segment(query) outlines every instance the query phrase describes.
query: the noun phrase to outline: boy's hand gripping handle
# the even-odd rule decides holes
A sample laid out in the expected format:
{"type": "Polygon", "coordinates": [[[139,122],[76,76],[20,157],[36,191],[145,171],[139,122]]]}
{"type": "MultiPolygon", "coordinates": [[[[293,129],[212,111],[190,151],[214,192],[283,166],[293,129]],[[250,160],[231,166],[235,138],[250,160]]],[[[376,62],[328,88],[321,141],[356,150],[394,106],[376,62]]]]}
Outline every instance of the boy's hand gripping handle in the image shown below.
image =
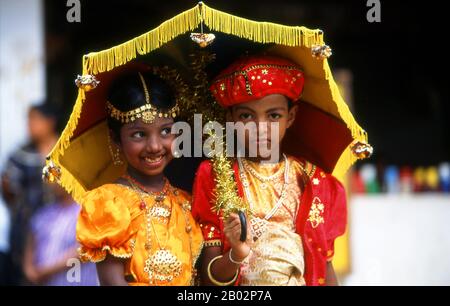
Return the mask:
{"type": "Polygon", "coordinates": [[[241,225],[241,230],[240,241],[245,242],[247,239],[247,219],[244,213],[245,212],[239,211],[238,213],[241,225]]]}

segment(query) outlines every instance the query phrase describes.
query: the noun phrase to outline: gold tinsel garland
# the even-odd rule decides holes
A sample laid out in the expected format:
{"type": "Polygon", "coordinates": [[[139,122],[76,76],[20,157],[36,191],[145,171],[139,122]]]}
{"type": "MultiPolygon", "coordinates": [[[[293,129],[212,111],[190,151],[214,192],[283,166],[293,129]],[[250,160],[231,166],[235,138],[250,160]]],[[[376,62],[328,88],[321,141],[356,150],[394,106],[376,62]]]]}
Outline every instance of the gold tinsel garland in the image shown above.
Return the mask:
{"type": "Polygon", "coordinates": [[[205,121],[216,121],[224,123],[225,119],[225,111],[215,100],[212,95],[208,85],[210,83],[206,71],[206,66],[215,60],[215,55],[206,50],[198,50],[190,55],[190,67],[193,74],[193,93],[192,102],[189,111],[193,114],[201,113],[203,116],[205,121]]]}
{"type": "Polygon", "coordinates": [[[214,173],[215,187],[214,192],[215,202],[212,208],[213,211],[218,214],[222,211],[222,217],[227,218],[232,213],[242,212],[245,213],[251,213],[248,206],[239,195],[236,181],[234,179],[234,171],[230,159],[226,157],[225,153],[223,149],[217,152],[217,148],[224,148],[224,141],[213,132],[210,129],[207,134],[214,139],[214,151],[212,150],[209,156],[212,160],[212,165],[214,173]]]}

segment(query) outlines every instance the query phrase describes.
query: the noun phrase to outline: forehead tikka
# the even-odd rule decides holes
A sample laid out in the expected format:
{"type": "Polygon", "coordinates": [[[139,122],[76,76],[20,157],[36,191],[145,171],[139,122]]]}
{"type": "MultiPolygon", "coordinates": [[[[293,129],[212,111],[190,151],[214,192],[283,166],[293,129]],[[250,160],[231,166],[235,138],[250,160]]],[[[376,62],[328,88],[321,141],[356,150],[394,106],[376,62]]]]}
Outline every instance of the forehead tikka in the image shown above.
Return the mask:
{"type": "Polygon", "coordinates": [[[177,104],[169,110],[165,111],[160,110],[151,104],[150,97],[150,93],[147,86],[144,78],[142,74],[138,71],[138,75],[143,87],[145,98],[146,103],[142,106],[132,110],[125,112],[123,112],[114,107],[109,101],[106,102],[106,106],[109,116],[125,124],[126,123],[132,122],[140,118],[144,123],[149,124],[153,123],[157,117],[162,118],[176,117],[179,109],[177,104]]]}
{"type": "Polygon", "coordinates": [[[141,73],[139,71],[138,74],[141,82],[143,86],[143,90],[144,90],[146,104],[151,104],[150,101],[150,95],[148,89],[146,85],[145,80],[141,73]]]}

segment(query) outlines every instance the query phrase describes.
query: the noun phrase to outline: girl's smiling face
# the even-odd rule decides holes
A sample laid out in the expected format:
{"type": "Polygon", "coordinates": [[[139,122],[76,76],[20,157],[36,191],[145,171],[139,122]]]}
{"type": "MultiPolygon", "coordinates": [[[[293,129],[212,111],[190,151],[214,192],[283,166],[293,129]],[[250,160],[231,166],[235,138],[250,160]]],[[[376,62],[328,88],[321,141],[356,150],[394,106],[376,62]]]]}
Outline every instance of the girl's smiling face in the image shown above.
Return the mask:
{"type": "Polygon", "coordinates": [[[120,143],[118,144],[129,166],[144,176],[156,176],[162,174],[165,168],[173,158],[171,150],[172,143],[175,139],[176,135],[171,133],[171,128],[174,123],[173,119],[169,118],[156,118],[154,122],[150,124],[146,124],[140,119],[123,125],[120,130],[120,143]]]}

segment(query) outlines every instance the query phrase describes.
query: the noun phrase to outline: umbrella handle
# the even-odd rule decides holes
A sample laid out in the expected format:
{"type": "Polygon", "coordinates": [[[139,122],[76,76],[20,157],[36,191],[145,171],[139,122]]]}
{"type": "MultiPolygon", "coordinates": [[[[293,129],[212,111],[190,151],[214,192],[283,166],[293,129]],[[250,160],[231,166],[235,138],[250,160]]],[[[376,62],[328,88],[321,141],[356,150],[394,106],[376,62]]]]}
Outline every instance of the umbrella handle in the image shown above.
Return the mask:
{"type": "Polygon", "coordinates": [[[241,242],[245,242],[247,239],[247,219],[245,215],[242,211],[239,211],[238,213],[241,225],[241,231],[240,240],[241,242]]]}

